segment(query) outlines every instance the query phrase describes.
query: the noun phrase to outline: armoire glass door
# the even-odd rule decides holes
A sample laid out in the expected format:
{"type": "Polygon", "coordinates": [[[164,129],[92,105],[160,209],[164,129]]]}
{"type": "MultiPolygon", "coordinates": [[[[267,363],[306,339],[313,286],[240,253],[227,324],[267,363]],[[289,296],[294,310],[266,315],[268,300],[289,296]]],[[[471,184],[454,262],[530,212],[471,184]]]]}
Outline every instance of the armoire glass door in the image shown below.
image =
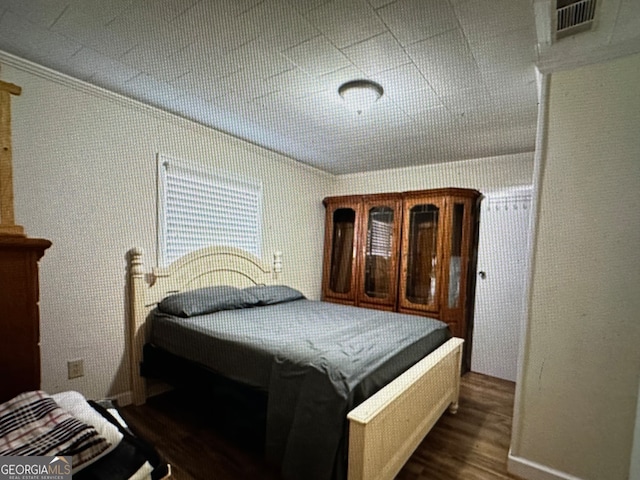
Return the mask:
{"type": "Polygon", "coordinates": [[[463,233],[465,210],[465,203],[454,203],[452,211],[452,221],[450,237],[450,244],[448,294],[448,308],[453,309],[461,307],[462,294],[463,266],[463,233]]]}
{"type": "Polygon", "coordinates": [[[365,202],[364,209],[366,235],[364,242],[362,256],[362,267],[360,293],[360,301],[367,303],[385,304],[393,308],[396,302],[397,251],[400,232],[400,201],[399,197],[371,203],[365,202]]]}
{"type": "Polygon", "coordinates": [[[337,208],[333,213],[333,230],[331,260],[329,278],[329,287],[332,292],[340,294],[346,294],[350,293],[352,286],[353,257],[355,237],[355,233],[356,211],[351,208],[337,208]]]}
{"type": "Polygon", "coordinates": [[[441,209],[439,205],[429,203],[412,205],[408,211],[408,231],[404,231],[408,235],[405,255],[407,256],[405,271],[404,303],[408,303],[423,310],[437,309],[437,297],[439,277],[437,273],[439,265],[438,238],[440,226],[441,209]]]}

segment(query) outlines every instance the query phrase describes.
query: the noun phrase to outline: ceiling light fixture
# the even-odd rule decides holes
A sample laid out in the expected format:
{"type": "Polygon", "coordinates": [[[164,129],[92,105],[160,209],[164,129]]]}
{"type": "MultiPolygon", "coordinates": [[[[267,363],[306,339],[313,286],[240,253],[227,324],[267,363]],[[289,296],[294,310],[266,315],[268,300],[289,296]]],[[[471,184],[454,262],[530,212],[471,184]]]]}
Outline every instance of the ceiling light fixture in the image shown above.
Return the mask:
{"type": "Polygon", "coordinates": [[[384,90],[379,84],[369,80],[354,80],[344,83],[339,87],[338,92],[350,109],[354,110],[359,114],[373,105],[383,94],[384,90]]]}

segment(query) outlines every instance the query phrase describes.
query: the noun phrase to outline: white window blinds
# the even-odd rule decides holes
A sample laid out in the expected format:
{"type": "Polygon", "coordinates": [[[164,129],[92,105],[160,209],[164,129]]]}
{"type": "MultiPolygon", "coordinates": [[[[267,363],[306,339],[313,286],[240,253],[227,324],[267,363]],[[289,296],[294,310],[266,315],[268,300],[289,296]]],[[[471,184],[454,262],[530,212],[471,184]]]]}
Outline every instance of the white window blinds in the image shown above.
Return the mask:
{"type": "Polygon", "coordinates": [[[370,221],[369,236],[368,240],[369,244],[369,253],[372,255],[388,258],[391,256],[392,238],[392,234],[393,224],[374,219],[370,221]]]}
{"type": "Polygon", "coordinates": [[[261,255],[261,232],[262,188],[260,183],[247,179],[221,174],[206,168],[158,154],[158,261],[160,265],[167,265],[186,254],[203,247],[215,245],[238,247],[257,256],[261,255]]]}

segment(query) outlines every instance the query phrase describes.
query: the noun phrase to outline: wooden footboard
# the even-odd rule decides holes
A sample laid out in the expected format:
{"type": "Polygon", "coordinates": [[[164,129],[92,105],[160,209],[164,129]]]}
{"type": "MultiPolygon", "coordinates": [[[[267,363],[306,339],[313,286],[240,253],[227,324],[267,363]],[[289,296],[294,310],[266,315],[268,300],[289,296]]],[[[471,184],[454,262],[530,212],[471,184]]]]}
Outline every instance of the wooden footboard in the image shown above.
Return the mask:
{"type": "Polygon", "coordinates": [[[429,431],[448,407],[455,414],[458,404],[463,339],[453,338],[447,342],[348,414],[349,423],[349,447],[348,480],[393,479],[429,431]]]}

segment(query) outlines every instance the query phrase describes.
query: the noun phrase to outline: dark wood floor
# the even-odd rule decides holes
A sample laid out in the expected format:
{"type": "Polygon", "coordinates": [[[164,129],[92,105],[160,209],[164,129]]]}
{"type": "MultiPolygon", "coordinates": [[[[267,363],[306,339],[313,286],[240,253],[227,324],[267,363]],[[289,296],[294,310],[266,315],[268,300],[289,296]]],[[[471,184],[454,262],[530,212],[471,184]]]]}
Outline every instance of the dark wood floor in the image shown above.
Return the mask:
{"type": "MultiPolygon", "coordinates": [[[[228,421],[227,409],[233,409],[233,405],[218,405],[203,397],[194,403],[194,396],[175,391],[152,398],[142,407],[130,406],[122,409],[122,415],[134,430],[154,444],[159,451],[171,465],[175,480],[197,480],[214,478],[218,480],[259,479],[279,479],[277,471],[263,460],[261,452],[262,432],[255,426],[261,423],[259,418],[249,419],[241,426],[228,421]]],[[[477,480],[514,479],[505,469],[510,438],[515,385],[509,382],[469,372],[462,378],[460,407],[456,416],[446,412],[418,448],[398,476],[398,480],[445,480],[454,479],[477,480]]]]}

